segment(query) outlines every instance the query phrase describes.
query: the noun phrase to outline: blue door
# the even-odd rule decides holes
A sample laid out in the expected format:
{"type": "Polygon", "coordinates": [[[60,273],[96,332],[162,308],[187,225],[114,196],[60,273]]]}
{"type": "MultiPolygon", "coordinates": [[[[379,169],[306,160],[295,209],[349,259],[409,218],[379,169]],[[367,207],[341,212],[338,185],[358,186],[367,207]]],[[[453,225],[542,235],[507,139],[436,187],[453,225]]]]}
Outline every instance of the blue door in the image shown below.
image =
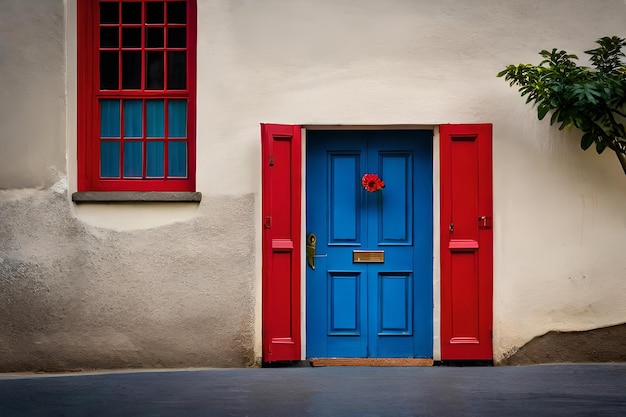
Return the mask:
{"type": "Polygon", "coordinates": [[[431,358],[433,351],[433,305],[432,274],[433,252],[432,131],[307,131],[306,203],[307,263],[306,286],[307,302],[307,358],[337,357],[354,358],[431,358]],[[360,183],[365,173],[379,175],[386,185],[381,191],[369,192],[360,183]]]}

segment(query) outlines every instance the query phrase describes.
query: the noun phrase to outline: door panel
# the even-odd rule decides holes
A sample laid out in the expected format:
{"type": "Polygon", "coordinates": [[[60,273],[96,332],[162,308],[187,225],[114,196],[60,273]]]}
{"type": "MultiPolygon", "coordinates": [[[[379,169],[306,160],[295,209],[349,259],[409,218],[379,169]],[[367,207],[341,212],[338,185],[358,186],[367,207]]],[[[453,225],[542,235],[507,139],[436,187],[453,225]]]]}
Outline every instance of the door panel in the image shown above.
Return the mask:
{"type": "Polygon", "coordinates": [[[359,310],[361,297],[360,290],[362,276],[358,273],[337,273],[329,272],[328,281],[329,286],[328,291],[329,323],[328,334],[335,335],[352,335],[356,336],[360,335],[362,322],[359,310]]]}
{"type": "Polygon", "coordinates": [[[307,267],[307,357],[432,357],[432,131],[309,131],[307,135],[307,232],[317,235],[315,269],[307,267]],[[366,173],[378,173],[387,185],[381,192],[369,193],[361,187],[361,177],[366,173]],[[384,251],[384,263],[353,263],[353,250],[384,251]],[[418,231],[414,226],[416,217],[421,223],[418,231]]]}
{"type": "Polygon", "coordinates": [[[491,226],[492,216],[491,125],[443,125],[440,130],[441,146],[441,323],[442,360],[489,360],[493,358],[492,347],[492,285],[493,235],[491,226]]]}
{"type": "Polygon", "coordinates": [[[411,175],[413,171],[411,153],[407,152],[382,152],[378,154],[380,171],[387,184],[384,191],[385,198],[381,199],[381,206],[378,211],[379,219],[379,235],[377,240],[380,245],[393,244],[412,245],[412,198],[412,179],[411,175]]]}
{"type": "Polygon", "coordinates": [[[450,341],[451,344],[466,343],[480,343],[479,336],[479,289],[477,261],[477,250],[452,250],[451,271],[452,284],[451,303],[452,307],[450,341]]]}
{"type": "Polygon", "coordinates": [[[379,311],[378,324],[378,335],[409,335],[413,334],[412,317],[413,300],[412,281],[412,274],[397,274],[385,273],[378,276],[378,307],[379,311]]]}
{"type": "Polygon", "coordinates": [[[354,190],[354,184],[358,177],[361,168],[360,153],[330,152],[328,156],[329,198],[328,205],[330,212],[330,229],[329,244],[359,244],[361,228],[360,224],[361,214],[357,207],[359,200],[358,190],[354,190]]]}
{"type": "Polygon", "coordinates": [[[262,242],[263,248],[263,358],[265,362],[301,359],[300,290],[301,275],[300,268],[300,255],[301,169],[301,143],[299,126],[273,125],[261,125],[262,149],[262,176],[263,184],[262,197],[263,233],[262,242]]]}

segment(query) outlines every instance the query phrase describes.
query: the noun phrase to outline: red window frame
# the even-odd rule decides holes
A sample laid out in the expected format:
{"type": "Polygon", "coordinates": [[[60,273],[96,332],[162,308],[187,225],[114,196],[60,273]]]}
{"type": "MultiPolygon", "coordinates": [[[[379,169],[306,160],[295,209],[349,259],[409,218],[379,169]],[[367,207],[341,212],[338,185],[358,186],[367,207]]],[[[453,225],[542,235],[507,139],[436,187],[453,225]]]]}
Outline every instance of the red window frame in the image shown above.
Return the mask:
{"type": "MultiPolygon", "coordinates": [[[[186,68],[186,90],[166,90],[167,72],[164,76],[164,90],[147,90],[144,82],[145,70],[142,66],[142,81],[141,88],[137,90],[100,90],[100,65],[99,60],[100,36],[99,5],[102,0],[82,0],[77,2],[77,133],[78,191],[195,191],[196,157],[196,71],[197,13],[196,0],[186,0],[187,55],[186,68]],[[100,178],[100,125],[99,100],[108,98],[115,99],[187,99],[187,178],[181,178],[157,178],[111,178],[100,178]]],[[[181,0],[103,0],[107,2],[129,2],[140,3],[157,2],[166,3],[181,0]]],[[[145,42],[141,43],[142,65],[145,65],[145,42]]],[[[145,20],[142,20],[142,33],[145,26],[145,20]]],[[[161,50],[168,51],[167,43],[161,50]]],[[[146,135],[144,126],[143,141],[146,135]]],[[[144,125],[146,116],[144,111],[144,125]]]]}

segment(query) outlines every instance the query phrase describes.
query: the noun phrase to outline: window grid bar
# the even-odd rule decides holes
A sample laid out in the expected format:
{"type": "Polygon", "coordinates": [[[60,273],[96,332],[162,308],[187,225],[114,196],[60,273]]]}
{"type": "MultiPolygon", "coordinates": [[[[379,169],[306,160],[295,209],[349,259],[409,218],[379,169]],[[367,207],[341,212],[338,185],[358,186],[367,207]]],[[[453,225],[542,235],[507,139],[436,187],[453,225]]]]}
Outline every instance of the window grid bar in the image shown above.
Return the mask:
{"type": "MultiPolygon", "coordinates": [[[[142,151],[144,156],[142,166],[142,178],[144,179],[148,178],[147,173],[147,165],[148,161],[147,160],[148,156],[147,147],[147,103],[146,105],[147,100],[143,98],[142,103],[142,151]]],[[[142,74],[142,86],[143,84],[143,72],[142,74]]]]}
{"type": "Polygon", "coordinates": [[[120,178],[122,179],[126,178],[125,175],[125,167],[124,163],[125,159],[125,151],[126,147],[125,144],[126,140],[125,131],[125,100],[120,100],[120,119],[121,124],[120,129],[120,171],[120,178]]]}
{"type": "MultiPolygon", "coordinates": [[[[163,77],[163,81],[164,85],[163,86],[164,90],[167,90],[168,84],[168,55],[167,51],[168,41],[168,26],[169,20],[168,11],[168,7],[164,4],[164,37],[163,42],[164,40],[163,61],[164,73],[163,77]]],[[[164,151],[164,155],[167,155],[167,146],[164,151]]],[[[167,171],[165,171],[163,175],[167,176],[167,171]]],[[[167,103],[166,105],[166,116],[167,114],[167,103]]],[[[167,128],[167,123],[164,127],[167,128]]]]}
{"type": "Polygon", "coordinates": [[[137,90],[130,90],[114,91],[104,90],[104,91],[96,93],[96,97],[103,99],[111,99],[127,97],[131,97],[140,98],[144,97],[157,99],[158,98],[170,98],[174,99],[179,98],[187,98],[188,94],[187,90],[172,90],[168,91],[158,90],[146,90],[144,93],[137,90]]]}
{"type": "Polygon", "coordinates": [[[164,110],[163,143],[164,141],[163,150],[163,177],[168,180],[168,154],[169,150],[168,143],[168,129],[167,129],[169,117],[168,99],[164,99],[163,104],[164,102],[164,110]]]}
{"type": "MultiPolygon", "coordinates": [[[[121,1],[118,1],[118,43],[117,47],[118,53],[118,90],[122,90],[122,80],[123,76],[122,69],[123,71],[122,62],[122,50],[121,52],[122,36],[123,32],[121,23],[122,21],[122,8],[121,1]]],[[[123,177],[123,163],[120,167],[120,173],[122,179],[123,177]]],[[[120,140],[120,147],[124,146],[123,145],[122,141],[120,140]]],[[[120,138],[121,140],[122,135],[122,131],[120,134],[120,138]]],[[[120,153],[123,154],[123,149],[121,149],[120,153]]],[[[121,101],[119,105],[122,105],[121,101]]],[[[121,112],[120,115],[121,118],[121,112]]]]}
{"type": "MultiPolygon", "coordinates": [[[[146,13],[146,2],[142,0],[141,5],[141,11],[142,15],[141,19],[141,46],[140,50],[141,58],[140,73],[141,71],[140,80],[140,89],[142,92],[145,88],[145,83],[146,61],[145,57],[146,51],[145,52],[146,46],[145,23],[147,18],[146,13]]],[[[145,142],[141,147],[145,146],[145,142]]],[[[145,166],[146,164],[142,164],[145,166]]]]}

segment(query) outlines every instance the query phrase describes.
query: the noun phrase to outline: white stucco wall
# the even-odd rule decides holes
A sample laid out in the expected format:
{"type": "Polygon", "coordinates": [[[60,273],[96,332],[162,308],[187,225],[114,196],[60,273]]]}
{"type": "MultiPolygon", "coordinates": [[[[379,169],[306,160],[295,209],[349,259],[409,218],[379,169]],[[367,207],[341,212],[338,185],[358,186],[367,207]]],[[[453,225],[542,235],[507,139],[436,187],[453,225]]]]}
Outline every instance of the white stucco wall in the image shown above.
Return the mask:
{"type": "MultiPolygon", "coordinates": [[[[534,112],[496,73],[509,63],[539,62],[538,50],[559,47],[583,56],[582,51],[594,47],[594,40],[605,35],[625,35],[626,5],[623,1],[475,1],[271,1],[199,1],[199,138],[210,138],[199,143],[199,155],[219,155],[219,160],[207,165],[198,160],[200,189],[204,181],[218,176],[224,180],[209,191],[217,193],[259,192],[259,157],[258,122],[313,124],[425,124],[490,122],[494,124],[494,214],[495,218],[494,289],[494,343],[496,360],[548,330],[582,330],[625,321],[626,260],[621,249],[626,242],[625,179],[614,156],[580,152],[577,132],[560,132],[537,120],[534,112]]],[[[260,225],[257,220],[257,255],[259,251],[260,225]]]]}
{"type": "Polygon", "coordinates": [[[65,78],[64,11],[63,2],[56,0],[39,0],[35,7],[19,0],[6,0],[1,2],[0,26],[0,188],[49,187],[63,177],[66,171],[65,102],[64,82],[65,78]]]}
{"type": "MultiPolygon", "coordinates": [[[[557,47],[582,56],[601,35],[625,36],[626,4],[623,0],[478,0],[474,2],[411,0],[198,0],[198,68],[197,191],[204,193],[201,205],[104,205],[74,206],[68,199],[60,205],[55,191],[25,194],[11,189],[47,187],[67,174],[66,197],[76,189],[76,0],[46,0],[34,13],[26,2],[4,1],[0,24],[0,83],[8,88],[1,98],[0,189],[1,232],[20,244],[0,244],[0,258],[20,261],[0,271],[22,271],[38,285],[50,278],[59,297],[45,300],[48,307],[64,299],[64,292],[85,271],[71,268],[72,255],[63,246],[49,247],[48,235],[75,236],[89,249],[100,248],[97,237],[105,233],[109,258],[87,262],[100,282],[106,281],[108,263],[137,243],[165,236],[211,252],[209,258],[198,252],[200,272],[183,284],[166,279],[192,260],[182,248],[168,268],[149,260],[115,279],[116,291],[126,292],[102,327],[123,323],[136,303],[154,304],[159,317],[174,313],[206,325],[195,341],[169,350],[162,364],[184,351],[192,364],[250,363],[250,342],[259,358],[261,330],[260,122],[323,125],[435,125],[443,123],[494,123],[494,355],[498,361],[534,337],[550,330],[582,330],[626,322],[626,259],[622,253],[626,242],[626,180],[613,155],[579,151],[577,131],[559,132],[536,119],[535,112],[496,74],[509,63],[539,62],[538,51],[557,47]],[[234,344],[242,354],[236,359],[216,357],[210,350],[234,344]],[[154,275],[169,291],[143,291],[154,275]],[[200,288],[193,305],[185,305],[181,293],[200,288]],[[7,217],[25,215],[16,204],[40,208],[15,222],[7,217]],[[234,328],[227,330],[218,321],[233,314],[234,328]],[[184,307],[162,299],[174,292],[184,307]],[[30,223],[42,218],[47,226],[40,230],[30,223]],[[19,265],[44,268],[41,275],[19,265]],[[69,235],[59,232],[70,223],[73,232],[69,235]],[[253,304],[255,310],[241,310],[241,303],[253,304]],[[223,250],[234,251],[238,256],[223,256],[223,250]],[[204,345],[203,357],[192,352],[204,345]],[[245,337],[236,338],[238,325],[245,337]],[[63,28],[63,4],[67,26],[63,28]]],[[[150,312],[110,334],[128,337],[149,322],[150,312]]],[[[81,299],[83,307],[112,299],[108,289],[81,299]]],[[[120,343],[118,360],[138,346],[149,346],[145,338],[134,344],[120,343]]],[[[71,324],[50,331],[71,336],[71,324]]],[[[53,347],[67,342],[69,337],[56,338],[53,347]]],[[[153,362],[141,357],[129,365],[153,362]]],[[[179,339],[196,332],[182,329],[179,339]]],[[[132,264],[131,258],[122,258],[122,265],[132,264]]],[[[156,252],[168,253],[165,243],[156,252]]]]}

